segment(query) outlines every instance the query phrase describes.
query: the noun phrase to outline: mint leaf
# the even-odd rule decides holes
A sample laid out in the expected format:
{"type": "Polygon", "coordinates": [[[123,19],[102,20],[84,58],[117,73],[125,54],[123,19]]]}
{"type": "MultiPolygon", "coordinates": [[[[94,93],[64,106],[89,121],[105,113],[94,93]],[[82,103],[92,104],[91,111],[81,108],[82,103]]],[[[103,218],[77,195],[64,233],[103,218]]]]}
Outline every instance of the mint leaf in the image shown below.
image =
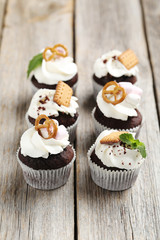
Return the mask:
{"type": "Polygon", "coordinates": [[[143,158],[146,158],[146,153],[145,146],[142,142],[138,147],[137,145],[137,148],[141,154],[143,158]]]}
{"type": "Polygon", "coordinates": [[[29,77],[30,73],[36,68],[42,64],[43,57],[42,53],[40,53],[38,54],[31,59],[29,63],[27,73],[27,77],[29,77]]]}
{"type": "Polygon", "coordinates": [[[127,147],[131,148],[132,149],[138,149],[138,150],[144,159],[145,157],[146,159],[146,152],[144,143],[140,142],[138,139],[134,139],[132,135],[133,134],[126,133],[124,133],[119,136],[119,137],[121,141],[127,145],[127,147]]]}
{"type": "Polygon", "coordinates": [[[132,134],[125,133],[120,135],[120,140],[125,143],[129,145],[131,145],[131,144],[134,140],[133,136],[132,135],[132,134]]]}

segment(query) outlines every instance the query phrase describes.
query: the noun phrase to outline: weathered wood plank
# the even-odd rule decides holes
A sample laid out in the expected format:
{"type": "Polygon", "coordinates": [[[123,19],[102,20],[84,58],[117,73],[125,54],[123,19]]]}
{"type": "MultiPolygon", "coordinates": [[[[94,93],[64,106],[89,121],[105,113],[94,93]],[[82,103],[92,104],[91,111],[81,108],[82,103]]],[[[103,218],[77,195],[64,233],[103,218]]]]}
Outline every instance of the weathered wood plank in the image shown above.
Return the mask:
{"type": "Polygon", "coordinates": [[[160,177],[160,162],[157,160],[160,158],[159,143],[159,131],[153,92],[153,84],[150,67],[148,59],[146,43],[143,27],[140,2],[137,0],[107,1],[94,0],[90,1],[80,0],[76,0],[76,43],[77,49],[76,54],[80,80],[77,93],[81,107],[80,112],[81,119],[79,123],[77,133],[78,137],[77,142],[77,200],[78,222],[78,240],[98,240],[102,239],[117,240],[127,239],[142,240],[151,239],[155,240],[160,239],[160,232],[159,228],[160,220],[160,187],[159,183],[160,177]],[[139,85],[144,90],[142,104],[142,112],[145,121],[140,136],[141,140],[145,142],[147,147],[148,156],[137,181],[134,187],[126,191],[117,193],[105,191],[98,187],[92,182],[89,171],[86,154],[88,149],[95,139],[91,117],[90,113],[95,103],[92,96],[92,92],[91,79],[94,60],[105,52],[114,49],[126,50],[128,47],[132,48],[138,56],[140,61],[139,67],[140,73],[139,85]]]}
{"type": "Polygon", "coordinates": [[[3,26],[3,22],[5,15],[5,8],[7,0],[0,0],[0,38],[1,40],[2,32],[2,26],[3,28],[2,24],[3,26]]]}
{"type": "Polygon", "coordinates": [[[160,43],[160,23],[159,25],[160,19],[160,3],[158,0],[152,1],[154,2],[147,0],[142,0],[142,6],[144,13],[144,19],[147,37],[149,50],[151,63],[152,65],[153,73],[155,81],[155,90],[157,99],[157,103],[159,112],[160,115],[160,79],[159,81],[160,71],[159,65],[160,59],[159,49],[160,43]]]}
{"type": "Polygon", "coordinates": [[[27,186],[22,175],[21,169],[16,160],[15,154],[19,143],[20,137],[27,127],[24,120],[24,116],[27,109],[33,93],[31,89],[30,81],[26,79],[26,70],[29,59],[46,45],[61,42],[69,47],[70,52],[72,52],[72,22],[73,2],[70,0],[56,1],[46,0],[48,1],[31,0],[27,1],[9,0],[8,4],[8,8],[2,42],[0,61],[0,87],[1,91],[0,100],[0,113],[1,111],[0,126],[1,141],[0,148],[1,160],[0,175],[0,239],[14,240],[23,239],[32,239],[36,240],[43,239],[47,240],[56,239],[74,239],[74,195],[73,170],[67,184],[63,187],[54,191],[39,191],[27,186]]]}

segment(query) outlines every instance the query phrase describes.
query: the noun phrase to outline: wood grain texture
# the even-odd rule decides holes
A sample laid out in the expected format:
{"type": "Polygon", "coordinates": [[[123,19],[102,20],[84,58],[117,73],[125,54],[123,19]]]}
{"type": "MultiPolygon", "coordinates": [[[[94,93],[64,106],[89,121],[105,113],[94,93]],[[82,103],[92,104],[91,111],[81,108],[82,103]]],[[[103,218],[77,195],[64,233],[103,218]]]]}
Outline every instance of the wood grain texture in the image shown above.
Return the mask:
{"type": "Polygon", "coordinates": [[[44,1],[40,0],[28,1],[9,0],[7,8],[7,14],[5,17],[5,27],[3,33],[0,61],[0,87],[1,91],[0,100],[0,111],[1,115],[0,122],[0,133],[1,137],[0,152],[0,209],[0,239],[4,240],[32,239],[37,240],[70,239],[74,239],[74,198],[73,169],[67,184],[59,189],[52,191],[42,191],[33,189],[26,184],[23,177],[21,169],[16,160],[16,151],[19,145],[20,138],[22,134],[27,128],[24,118],[25,113],[28,107],[33,94],[30,82],[26,77],[26,72],[29,59],[46,46],[60,42],[68,46],[72,55],[72,24],[73,2],[69,0],[64,0],[60,1],[56,0],[50,0],[44,1]]]}
{"type": "Polygon", "coordinates": [[[83,0],[76,0],[76,50],[77,62],[79,69],[79,82],[77,94],[79,98],[81,119],[78,126],[77,133],[77,190],[78,240],[98,240],[102,239],[117,240],[148,240],[152,239],[155,240],[160,239],[160,232],[159,228],[160,220],[160,186],[159,182],[160,178],[160,163],[158,159],[160,158],[159,137],[159,130],[153,92],[153,81],[149,62],[142,18],[141,6],[138,0],[119,1],[83,0]],[[137,181],[134,187],[126,191],[120,192],[111,192],[101,189],[92,182],[89,171],[86,154],[88,149],[95,140],[92,121],[90,113],[95,103],[92,94],[93,94],[91,77],[92,77],[94,61],[102,54],[112,49],[126,50],[128,47],[134,50],[139,59],[139,63],[140,74],[138,84],[144,91],[141,106],[141,111],[144,117],[144,123],[139,138],[146,143],[148,156],[143,166],[137,181]]]}
{"type": "Polygon", "coordinates": [[[5,7],[7,3],[7,0],[0,0],[0,38],[1,40],[2,33],[3,23],[5,15],[5,7]]]}
{"type": "Polygon", "coordinates": [[[160,23],[159,25],[160,19],[160,3],[158,0],[152,1],[154,2],[147,0],[142,0],[142,6],[144,13],[144,19],[147,37],[149,50],[151,63],[153,71],[153,73],[155,81],[155,90],[158,103],[157,102],[158,106],[159,113],[160,115],[160,82],[159,78],[160,74],[160,69],[159,65],[160,59],[159,49],[160,43],[160,23]]]}

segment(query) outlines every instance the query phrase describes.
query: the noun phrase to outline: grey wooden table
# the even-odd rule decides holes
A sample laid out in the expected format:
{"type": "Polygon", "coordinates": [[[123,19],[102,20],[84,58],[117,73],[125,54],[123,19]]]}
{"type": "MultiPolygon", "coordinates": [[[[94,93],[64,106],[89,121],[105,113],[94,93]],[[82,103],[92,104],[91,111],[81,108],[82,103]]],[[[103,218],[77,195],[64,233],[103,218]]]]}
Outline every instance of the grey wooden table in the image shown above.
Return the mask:
{"type": "Polygon", "coordinates": [[[160,240],[160,143],[158,119],[160,108],[160,52],[160,2],[156,0],[75,0],[0,0],[0,111],[0,208],[0,240],[41,240],[71,240],[75,239],[82,240],[160,240]],[[26,70],[29,59],[45,46],[51,45],[58,42],[64,43],[75,58],[79,71],[79,82],[76,95],[79,97],[80,117],[75,145],[77,156],[76,162],[68,182],[65,186],[54,191],[42,191],[36,190],[26,185],[20,168],[17,163],[15,153],[19,144],[20,137],[26,128],[24,116],[32,96],[30,81],[26,77],[26,70]],[[137,181],[134,187],[126,191],[120,192],[109,192],[101,189],[91,181],[86,154],[88,149],[95,139],[93,124],[90,113],[95,103],[93,99],[93,92],[91,78],[95,59],[105,52],[115,48],[123,51],[128,48],[134,49],[139,59],[140,78],[138,84],[144,91],[141,107],[141,111],[144,117],[144,123],[141,131],[140,138],[146,144],[148,156],[137,181]]]}

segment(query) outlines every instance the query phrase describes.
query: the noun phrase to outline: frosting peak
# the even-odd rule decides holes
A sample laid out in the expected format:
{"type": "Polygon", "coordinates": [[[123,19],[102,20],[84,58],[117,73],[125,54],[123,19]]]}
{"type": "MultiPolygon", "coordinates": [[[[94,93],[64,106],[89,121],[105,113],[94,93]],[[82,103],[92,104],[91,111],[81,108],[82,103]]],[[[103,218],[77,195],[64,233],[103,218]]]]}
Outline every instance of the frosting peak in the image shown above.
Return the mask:
{"type": "Polygon", "coordinates": [[[119,61],[117,57],[123,53],[117,50],[113,50],[103,55],[99,58],[96,61],[94,65],[94,71],[95,75],[99,78],[106,76],[108,73],[113,76],[116,77],[120,77],[124,75],[129,77],[132,76],[136,76],[138,72],[138,67],[136,66],[130,69],[131,70],[126,69],[124,65],[119,61]]]}
{"type": "Polygon", "coordinates": [[[59,112],[63,112],[72,116],[74,116],[77,110],[78,106],[77,101],[78,99],[74,96],[71,97],[70,103],[69,107],[68,107],[61,105],[60,106],[56,103],[53,100],[56,90],[44,89],[39,89],[34,95],[31,101],[31,103],[28,110],[28,115],[35,119],[39,116],[39,115],[44,114],[48,116],[53,116],[51,115],[58,116],[59,114],[59,112]]]}
{"type": "Polygon", "coordinates": [[[126,82],[126,83],[121,82],[117,85],[119,85],[125,89],[126,95],[125,99],[121,102],[115,105],[105,102],[102,96],[102,90],[98,93],[97,98],[97,104],[99,108],[104,115],[109,118],[113,118],[118,119],[125,121],[127,120],[129,116],[137,116],[137,113],[135,109],[136,109],[139,104],[140,100],[141,100],[142,90],[139,88],[130,83],[126,82]]]}
{"type": "MultiPolygon", "coordinates": [[[[68,142],[69,136],[69,135],[66,129],[63,125],[58,126],[58,122],[55,120],[54,120],[57,124],[58,130],[55,138],[46,139],[41,136],[40,135],[35,129],[35,127],[30,128],[24,132],[24,133],[21,138],[20,145],[21,149],[21,153],[25,156],[29,156],[35,158],[41,157],[46,158],[48,158],[48,155],[51,154],[57,154],[63,151],[63,149],[67,147],[69,144],[69,140],[68,142]]],[[[42,130],[42,134],[45,138],[47,133],[47,132],[45,128],[42,130]]]]}
{"type": "Polygon", "coordinates": [[[68,56],[69,57],[62,58],[64,57],[60,57],[54,60],[48,61],[47,62],[44,58],[42,61],[42,65],[34,70],[34,75],[37,80],[39,83],[43,83],[51,85],[56,84],[61,80],[61,81],[65,81],[69,80],[75,76],[77,72],[77,66],[74,62],[73,64],[73,58],[68,56]]]}

